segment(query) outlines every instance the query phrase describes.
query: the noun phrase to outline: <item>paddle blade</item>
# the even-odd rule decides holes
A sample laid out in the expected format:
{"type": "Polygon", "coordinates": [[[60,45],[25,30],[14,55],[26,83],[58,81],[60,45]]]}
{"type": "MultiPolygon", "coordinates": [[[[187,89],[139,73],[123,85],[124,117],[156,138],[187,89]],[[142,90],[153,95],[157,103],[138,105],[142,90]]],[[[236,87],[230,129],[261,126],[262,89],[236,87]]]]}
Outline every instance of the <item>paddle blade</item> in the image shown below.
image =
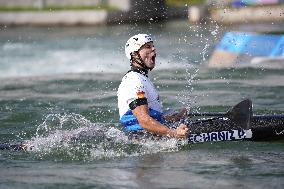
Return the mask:
{"type": "Polygon", "coordinates": [[[232,109],[227,112],[227,117],[232,121],[238,125],[242,128],[247,130],[248,129],[250,128],[252,115],[252,101],[249,99],[247,99],[242,101],[233,107],[232,108],[232,109]]]}

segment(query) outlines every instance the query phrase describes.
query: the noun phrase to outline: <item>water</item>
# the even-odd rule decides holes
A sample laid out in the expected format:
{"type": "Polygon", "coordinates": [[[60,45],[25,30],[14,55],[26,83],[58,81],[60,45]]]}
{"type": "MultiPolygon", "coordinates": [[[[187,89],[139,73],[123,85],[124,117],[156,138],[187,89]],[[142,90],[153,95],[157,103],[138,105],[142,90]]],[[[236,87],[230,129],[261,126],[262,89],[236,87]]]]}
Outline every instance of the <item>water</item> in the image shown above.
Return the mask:
{"type": "Polygon", "coordinates": [[[151,141],[147,140],[140,142],[130,141],[126,138],[118,121],[116,93],[120,80],[129,68],[129,64],[125,57],[123,47],[126,40],[132,35],[138,33],[150,33],[154,36],[158,53],[156,69],[149,74],[159,90],[162,102],[165,108],[175,109],[186,107],[194,112],[212,111],[216,112],[225,111],[244,98],[252,99],[255,113],[262,114],[284,113],[284,67],[282,62],[269,62],[264,65],[257,65],[218,69],[207,68],[206,64],[214,46],[222,36],[226,28],[213,23],[208,26],[191,26],[185,21],[175,21],[156,24],[64,28],[0,27],[0,143],[25,141],[34,147],[25,151],[0,151],[0,188],[208,188],[284,188],[284,146],[283,141],[269,142],[230,142],[208,143],[177,147],[176,140],[151,141]]]}

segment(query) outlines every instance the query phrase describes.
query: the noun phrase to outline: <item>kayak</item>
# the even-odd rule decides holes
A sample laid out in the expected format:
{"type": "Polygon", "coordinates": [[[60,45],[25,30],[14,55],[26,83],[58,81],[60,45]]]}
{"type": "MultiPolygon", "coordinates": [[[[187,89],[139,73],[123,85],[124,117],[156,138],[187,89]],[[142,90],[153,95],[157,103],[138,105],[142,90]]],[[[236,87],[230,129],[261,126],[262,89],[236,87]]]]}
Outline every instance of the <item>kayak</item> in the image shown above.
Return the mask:
{"type": "Polygon", "coordinates": [[[279,140],[284,139],[284,115],[255,115],[251,117],[249,127],[245,128],[231,120],[227,118],[223,117],[216,119],[210,119],[198,121],[190,124],[190,133],[188,139],[188,144],[204,142],[229,141],[241,140],[260,141],[266,141],[279,140]]]}
{"type": "MultiPolygon", "coordinates": [[[[284,115],[280,114],[276,115],[253,115],[252,110],[252,104],[251,100],[247,99],[240,102],[236,105],[231,108],[228,112],[224,113],[192,113],[188,114],[188,119],[184,120],[184,124],[188,125],[190,132],[187,138],[186,144],[189,144],[205,142],[230,141],[242,140],[259,141],[268,141],[279,140],[284,139],[284,115]]],[[[4,143],[0,144],[0,150],[12,150],[16,151],[21,150],[28,150],[34,147],[24,142],[14,144],[4,143]]]]}
{"type": "Polygon", "coordinates": [[[11,144],[9,143],[4,143],[0,144],[0,150],[9,150],[16,151],[20,151],[24,150],[24,151],[32,148],[32,146],[29,146],[29,145],[22,142],[20,143],[11,144]]]}
{"type": "Polygon", "coordinates": [[[234,106],[226,113],[208,113],[190,114],[189,116],[195,117],[216,116],[212,118],[206,119],[199,119],[186,123],[189,127],[191,132],[188,137],[188,144],[203,142],[228,141],[242,140],[259,141],[270,141],[275,140],[284,139],[284,115],[253,115],[252,105],[252,101],[249,99],[245,99],[234,106]]]}

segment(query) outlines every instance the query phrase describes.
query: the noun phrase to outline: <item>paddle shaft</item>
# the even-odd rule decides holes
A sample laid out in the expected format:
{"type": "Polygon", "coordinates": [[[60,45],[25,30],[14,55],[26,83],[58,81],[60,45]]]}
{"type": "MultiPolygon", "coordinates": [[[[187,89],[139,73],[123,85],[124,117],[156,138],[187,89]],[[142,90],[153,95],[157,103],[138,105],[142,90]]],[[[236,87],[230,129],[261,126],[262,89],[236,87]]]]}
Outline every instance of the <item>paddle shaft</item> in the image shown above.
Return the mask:
{"type": "MultiPolygon", "coordinates": [[[[227,117],[228,115],[228,113],[215,113],[205,112],[203,113],[188,113],[187,116],[197,117],[198,116],[209,116],[220,117],[218,118],[223,117],[227,117]]],[[[253,115],[252,118],[259,119],[282,119],[280,118],[284,119],[284,114],[270,114],[266,115],[253,115]]]]}
{"type": "Polygon", "coordinates": [[[197,116],[195,117],[200,116],[207,116],[222,117],[226,117],[227,115],[227,113],[215,113],[206,112],[202,113],[188,113],[187,116],[193,116],[191,117],[197,116]]]}

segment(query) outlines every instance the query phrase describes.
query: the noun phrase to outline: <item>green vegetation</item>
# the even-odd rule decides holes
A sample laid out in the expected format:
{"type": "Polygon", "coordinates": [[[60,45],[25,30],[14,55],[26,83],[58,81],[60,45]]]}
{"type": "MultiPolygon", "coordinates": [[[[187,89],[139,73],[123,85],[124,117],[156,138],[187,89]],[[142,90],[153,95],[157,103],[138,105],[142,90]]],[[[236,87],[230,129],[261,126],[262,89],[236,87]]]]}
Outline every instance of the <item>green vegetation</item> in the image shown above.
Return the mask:
{"type": "Polygon", "coordinates": [[[0,11],[4,12],[8,12],[12,11],[14,12],[31,11],[54,11],[71,10],[104,10],[113,11],[117,10],[116,8],[105,5],[100,5],[102,6],[47,6],[42,8],[32,7],[1,7],[0,5],[0,11]]]}
{"type": "MultiPolygon", "coordinates": [[[[29,6],[23,7],[25,6],[16,6],[10,7],[0,6],[0,12],[15,12],[34,11],[53,11],[72,10],[101,10],[114,11],[119,10],[115,7],[109,6],[105,3],[100,4],[102,5],[96,6],[62,6],[50,5],[42,7],[29,6]]],[[[165,0],[167,5],[170,6],[179,7],[187,5],[188,6],[194,5],[201,4],[206,2],[206,0],[165,0]]]]}
{"type": "Polygon", "coordinates": [[[173,6],[178,7],[187,5],[188,6],[200,4],[202,4],[206,2],[206,0],[166,0],[166,4],[169,6],[173,6]]]}

